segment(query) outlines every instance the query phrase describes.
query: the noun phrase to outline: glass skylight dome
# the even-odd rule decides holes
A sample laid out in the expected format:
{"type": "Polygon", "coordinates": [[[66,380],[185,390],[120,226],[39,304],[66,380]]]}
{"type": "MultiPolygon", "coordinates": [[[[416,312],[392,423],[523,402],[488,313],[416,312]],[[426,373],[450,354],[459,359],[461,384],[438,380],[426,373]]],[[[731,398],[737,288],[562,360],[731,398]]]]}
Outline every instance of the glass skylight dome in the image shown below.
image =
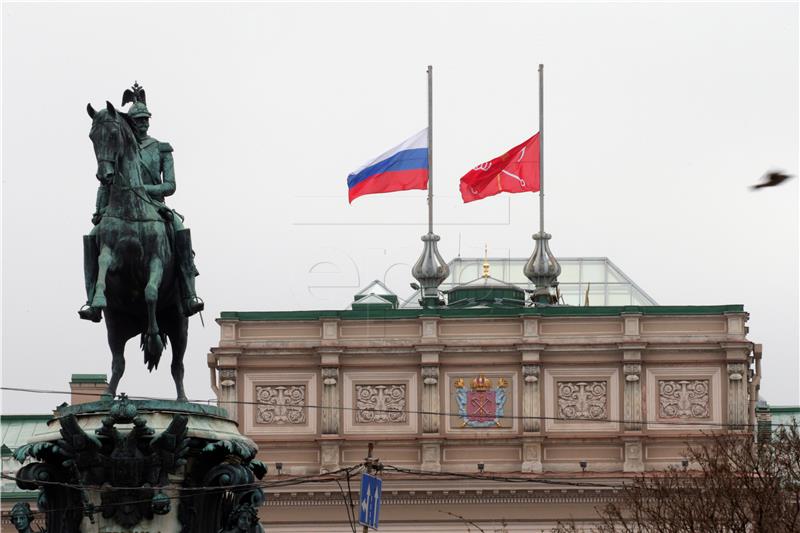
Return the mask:
{"type": "MultiPolygon", "coordinates": [[[[606,257],[567,258],[557,257],[563,271],[558,279],[563,304],[575,306],[585,306],[586,292],[588,288],[588,298],[590,306],[658,305],[656,301],[637,285],[611,261],[606,257]]],[[[492,277],[505,282],[514,284],[524,289],[531,290],[535,287],[524,275],[523,268],[528,258],[488,258],[492,277]]],[[[483,273],[484,258],[456,258],[449,263],[450,275],[439,288],[444,292],[481,277],[483,273]]],[[[417,290],[400,304],[400,308],[419,308],[419,295],[417,290]]]]}

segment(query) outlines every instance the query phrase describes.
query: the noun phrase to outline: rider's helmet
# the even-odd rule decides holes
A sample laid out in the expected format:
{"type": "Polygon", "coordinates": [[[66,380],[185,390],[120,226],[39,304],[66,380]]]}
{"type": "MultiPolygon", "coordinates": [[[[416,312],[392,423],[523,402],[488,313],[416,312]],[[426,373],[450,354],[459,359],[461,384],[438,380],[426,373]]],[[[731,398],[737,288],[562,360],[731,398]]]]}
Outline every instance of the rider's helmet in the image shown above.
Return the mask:
{"type": "Polygon", "coordinates": [[[128,115],[133,118],[146,117],[151,117],[151,114],[144,103],[140,101],[135,101],[131,106],[128,112],[128,115]]]}

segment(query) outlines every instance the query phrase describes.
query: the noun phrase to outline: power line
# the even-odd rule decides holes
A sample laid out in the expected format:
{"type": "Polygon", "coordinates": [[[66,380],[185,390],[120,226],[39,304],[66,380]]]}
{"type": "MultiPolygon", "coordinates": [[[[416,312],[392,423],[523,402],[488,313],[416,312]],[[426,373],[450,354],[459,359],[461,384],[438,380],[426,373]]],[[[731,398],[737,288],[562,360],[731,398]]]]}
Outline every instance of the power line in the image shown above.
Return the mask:
{"type": "MultiPolygon", "coordinates": [[[[752,424],[737,424],[708,421],[677,420],[673,421],[643,419],[639,420],[605,419],[600,420],[582,417],[572,418],[553,416],[545,416],[507,415],[496,416],[496,419],[521,420],[557,421],[580,422],[578,421],[647,425],[678,426],[694,426],[726,428],[730,427],[740,429],[752,426],[752,424]]],[[[307,409],[324,409],[379,413],[394,413],[417,414],[458,418],[464,418],[461,414],[453,412],[414,410],[366,408],[342,406],[324,406],[306,403],[292,406],[307,409]]],[[[97,393],[86,393],[2,386],[0,390],[45,394],[57,394],[97,396],[97,393]]],[[[261,406],[266,405],[258,402],[233,400],[224,402],[217,399],[206,399],[204,400],[190,400],[189,403],[206,404],[211,405],[212,402],[216,402],[235,405],[248,405],[261,406]]],[[[143,396],[128,396],[128,399],[166,401],[173,401],[167,398],[163,398],[143,396]]],[[[776,424],[771,427],[791,426],[791,424],[776,424]]]]}

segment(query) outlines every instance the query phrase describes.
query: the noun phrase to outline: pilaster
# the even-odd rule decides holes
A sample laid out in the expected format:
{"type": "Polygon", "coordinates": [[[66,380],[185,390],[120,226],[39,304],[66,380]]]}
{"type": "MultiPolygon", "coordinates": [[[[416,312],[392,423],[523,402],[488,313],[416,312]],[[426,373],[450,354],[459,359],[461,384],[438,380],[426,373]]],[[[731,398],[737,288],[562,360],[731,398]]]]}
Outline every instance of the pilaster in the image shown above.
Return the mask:
{"type": "Polygon", "coordinates": [[[640,362],[632,362],[623,364],[624,384],[624,429],[627,431],[640,431],[642,419],[642,387],[641,374],[642,366],[640,362]]]}
{"type": "Polygon", "coordinates": [[[339,367],[324,367],[321,369],[322,381],[322,409],[321,418],[322,434],[339,434],[339,408],[340,403],[339,382],[339,367]]]}
{"type": "Polygon", "coordinates": [[[728,385],[728,424],[742,426],[737,429],[743,429],[747,426],[748,414],[747,381],[746,377],[747,367],[746,363],[728,363],[727,367],[728,385]]]}
{"type": "Polygon", "coordinates": [[[218,405],[227,411],[229,418],[237,422],[239,421],[237,374],[236,368],[221,368],[218,370],[219,376],[219,400],[218,405]]]}
{"type": "Polygon", "coordinates": [[[540,415],[541,417],[540,398],[540,380],[541,368],[540,364],[523,364],[522,368],[523,382],[522,387],[523,391],[522,396],[522,411],[523,419],[522,421],[523,431],[527,433],[540,431],[541,426],[540,415]]]}
{"type": "Polygon", "coordinates": [[[439,415],[433,414],[439,412],[439,366],[423,366],[421,370],[422,376],[422,429],[423,433],[439,433],[439,415]]]}

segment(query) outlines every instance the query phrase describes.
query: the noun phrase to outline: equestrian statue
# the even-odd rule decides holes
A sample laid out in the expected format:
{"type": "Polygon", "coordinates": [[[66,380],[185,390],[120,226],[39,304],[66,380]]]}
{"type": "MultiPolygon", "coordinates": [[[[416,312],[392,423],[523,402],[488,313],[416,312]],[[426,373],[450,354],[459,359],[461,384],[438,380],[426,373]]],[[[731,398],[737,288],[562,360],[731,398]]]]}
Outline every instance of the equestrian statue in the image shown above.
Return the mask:
{"type": "Polygon", "coordinates": [[[78,312],[80,318],[96,322],[105,317],[109,345],[112,353],[112,372],[106,393],[114,396],[125,368],[124,345],[134,336],[140,335],[145,363],[150,371],[157,366],[167,341],[171,342],[173,355],[171,369],[179,400],[186,401],[183,385],[183,358],[187,342],[189,317],[203,310],[204,304],[195,291],[196,270],[189,229],[184,227],[182,216],[165,205],[164,198],[173,194],[176,188],[172,146],[148,135],[150,114],[144,89],[137,83],[123,93],[122,105],[132,104],[127,113],[118,110],[108,101],[105,108],[95,111],[89,103],[86,110],[92,119],[90,135],[97,161],[98,190],[92,231],[84,237],[84,267],[87,302],[78,312]]]}

